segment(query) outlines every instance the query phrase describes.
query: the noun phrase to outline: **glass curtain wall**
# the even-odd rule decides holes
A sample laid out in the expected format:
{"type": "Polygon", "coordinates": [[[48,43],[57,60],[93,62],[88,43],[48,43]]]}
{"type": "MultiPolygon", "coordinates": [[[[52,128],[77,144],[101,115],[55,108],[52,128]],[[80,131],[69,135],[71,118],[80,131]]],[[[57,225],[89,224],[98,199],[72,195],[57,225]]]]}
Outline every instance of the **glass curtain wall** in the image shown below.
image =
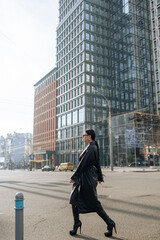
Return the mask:
{"type": "Polygon", "coordinates": [[[131,167],[138,166],[148,166],[159,165],[160,157],[160,120],[160,116],[156,115],[141,113],[131,113],[118,116],[112,119],[113,140],[113,144],[114,160],[115,166],[133,166],[131,167]]]}
{"type": "Polygon", "coordinates": [[[84,33],[85,55],[85,71],[84,69],[85,77],[85,129],[91,128],[95,130],[97,139],[100,147],[100,155],[101,165],[105,166],[109,165],[108,146],[108,125],[107,121],[108,115],[108,108],[107,103],[104,97],[104,95],[109,103],[111,100],[111,87],[112,83],[110,77],[109,61],[110,61],[110,1],[85,1],[84,10],[84,33]]]}
{"type": "Polygon", "coordinates": [[[112,79],[113,94],[117,100],[118,108],[120,112],[133,111],[133,110],[150,113],[156,113],[155,100],[155,86],[153,66],[153,60],[151,36],[150,8],[149,0],[138,1],[128,0],[124,0],[122,1],[114,1],[113,9],[111,19],[113,19],[111,25],[113,30],[111,33],[111,44],[112,58],[111,67],[112,71],[111,75],[112,79]],[[116,9],[117,2],[121,3],[117,12],[116,9]]]}
{"type": "MultiPolygon", "coordinates": [[[[153,66],[152,45],[151,39],[150,12],[150,6],[147,0],[140,1],[126,0],[114,0],[112,1],[107,1],[106,10],[106,16],[107,35],[102,37],[106,43],[105,47],[107,51],[105,62],[105,84],[100,83],[101,87],[98,86],[98,82],[99,74],[96,75],[96,79],[95,86],[98,91],[97,96],[92,96],[92,103],[96,105],[97,109],[88,109],[91,119],[95,121],[95,127],[99,140],[101,151],[101,156],[102,164],[109,166],[110,164],[108,130],[108,102],[111,106],[112,118],[117,115],[126,113],[127,112],[137,111],[149,113],[156,113],[155,96],[155,86],[153,66]],[[101,103],[105,107],[100,114],[101,109],[100,107],[101,103]],[[105,99],[102,95],[106,97],[107,101],[105,99]]],[[[122,155],[122,159],[126,156],[128,156],[127,151],[122,144],[118,144],[120,154],[122,155]]],[[[114,164],[120,164],[120,157],[118,161],[114,157],[114,164]]],[[[123,163],[127,164],[126,159],[123,163]]],[[[132,156],[135,156],[134,151],[132,156]]]]}

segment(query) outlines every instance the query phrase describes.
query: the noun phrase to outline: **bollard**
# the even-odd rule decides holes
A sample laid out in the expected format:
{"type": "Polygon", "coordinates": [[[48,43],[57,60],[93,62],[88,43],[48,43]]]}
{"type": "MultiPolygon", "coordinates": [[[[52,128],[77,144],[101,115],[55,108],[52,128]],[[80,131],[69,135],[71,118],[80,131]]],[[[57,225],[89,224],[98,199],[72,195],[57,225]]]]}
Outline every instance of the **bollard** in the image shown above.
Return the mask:
{"type": "Polygon", "coordinates": [[[23,240],[23,208],[24,210],[23,202],[24,198],[22,193],[21,192],[17,192],[19,193],[16,193],[15,198],[15,240],[23,240]]]}

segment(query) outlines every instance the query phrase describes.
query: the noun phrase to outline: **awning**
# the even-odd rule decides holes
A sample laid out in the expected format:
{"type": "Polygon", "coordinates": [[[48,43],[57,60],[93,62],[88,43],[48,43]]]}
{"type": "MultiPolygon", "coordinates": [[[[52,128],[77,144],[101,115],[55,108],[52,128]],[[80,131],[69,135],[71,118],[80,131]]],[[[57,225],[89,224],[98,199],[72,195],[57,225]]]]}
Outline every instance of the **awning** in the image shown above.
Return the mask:
{"type": "Polygon", "coordinates": [[[47,150],[48,151],[43,150],[45,151],[37,151],[33,152],[33,155],[48,154],[55,154],[55,151],[51,151],[47,150]]]}
{"type": "Polygon", "coordinates": [[[55,159],[50,159],[46,160],[29,160],[29,162],[42,162],[55,161],[55,159]]]}

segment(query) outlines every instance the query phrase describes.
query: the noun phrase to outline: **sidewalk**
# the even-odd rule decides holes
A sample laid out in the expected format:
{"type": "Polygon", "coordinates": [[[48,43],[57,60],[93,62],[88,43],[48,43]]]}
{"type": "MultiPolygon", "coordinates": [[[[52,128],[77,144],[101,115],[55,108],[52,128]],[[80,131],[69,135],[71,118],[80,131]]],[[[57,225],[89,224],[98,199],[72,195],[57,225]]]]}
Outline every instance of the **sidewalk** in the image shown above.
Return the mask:
{"type": "MultiPolygon", "coordinates": [[[[118,172],[156,172],[160,171],[160,166],[152,166],[150,167],[114,167],[113,171],[118,172]]],[[[111,169],[109,168],[102,167],[103,170],[111,171],[111,169]]]]}

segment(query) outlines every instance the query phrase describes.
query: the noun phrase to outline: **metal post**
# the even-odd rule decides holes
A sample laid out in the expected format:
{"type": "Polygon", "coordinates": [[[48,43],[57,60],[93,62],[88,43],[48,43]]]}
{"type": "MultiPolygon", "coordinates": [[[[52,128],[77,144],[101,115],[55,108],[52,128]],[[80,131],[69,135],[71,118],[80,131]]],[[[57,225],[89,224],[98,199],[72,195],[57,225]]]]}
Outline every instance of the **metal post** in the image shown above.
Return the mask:
{"type": "Polygon", "coordinates": [[[22,193],[21,192],[17,192],[19,193],[16,193],[15,198],[15,240],[23,240],[23,227],[24,229],[23,224],[23,208],[24,210],[23,202],[24,198],[22,193]]]}
{"type": "Polygon", "coordinates": [[[108,104],[109,106],[109,140],[110,154],[110,159],[111,171],[113,171],[113,151],[112,148],[113,150],[112,143],[112,127],[111,120],[112,122],[111,115],[111,109],[110,104],[108,104]]]}
{"type": "Polygon", "coordinates": [[[108,104],[109,112],[109,132],[108,130],[109,137],[109,141],[110,155],[110,159],[111,171],[113,171],[113,153],[112,138],[112,127],[111,120],[112,122],[111,111],[111,106],[108,100],[103,94],[96,90],[94,91],[98,93],[106,100],[106,107],[108,104]]]}

